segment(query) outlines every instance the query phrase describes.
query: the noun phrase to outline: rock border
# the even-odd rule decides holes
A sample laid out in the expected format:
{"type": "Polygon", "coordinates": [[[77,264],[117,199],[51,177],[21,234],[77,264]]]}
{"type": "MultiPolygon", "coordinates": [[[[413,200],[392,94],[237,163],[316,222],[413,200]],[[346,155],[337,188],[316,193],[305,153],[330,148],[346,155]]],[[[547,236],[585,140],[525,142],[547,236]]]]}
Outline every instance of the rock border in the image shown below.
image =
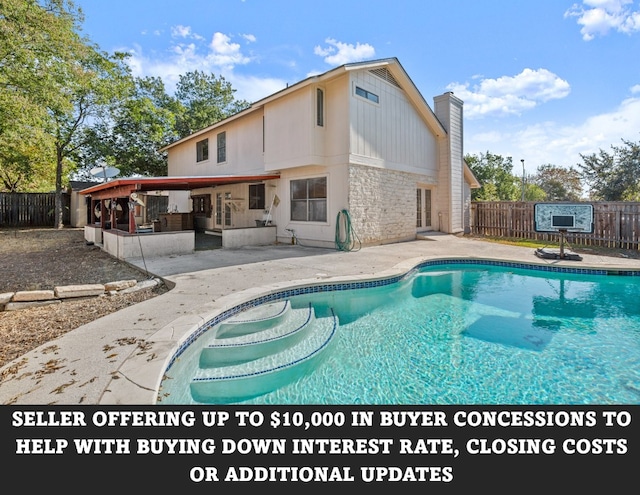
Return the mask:
{"type": "Polygon", "coordinates": [[[89,284],[57,286],[52,290],[37,290],[0,293],[0,311],[12,311],[60,303],[64,300],[70,300],[91,297],[97,297],[112,296],[134,292],[145,289],[152,288],[161,284],[161,280],[157,278],[144,280],[139,282],[135,279],[115,281],[104,284],[89,284]]]}

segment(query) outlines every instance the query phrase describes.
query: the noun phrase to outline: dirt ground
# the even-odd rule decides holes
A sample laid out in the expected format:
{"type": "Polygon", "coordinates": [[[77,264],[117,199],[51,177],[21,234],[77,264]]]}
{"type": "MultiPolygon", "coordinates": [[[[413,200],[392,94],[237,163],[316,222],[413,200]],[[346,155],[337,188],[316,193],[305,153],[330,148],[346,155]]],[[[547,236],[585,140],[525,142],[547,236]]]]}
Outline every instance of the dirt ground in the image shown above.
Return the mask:
{"type": "MultiPolygon", "coordinates": [[[[83,229],[66,228],[61,230],[42,228],[38,229],[0,229],[0,293],[30,290],[52,289],[62,285],[93,284],[135,279],[141,281],[149,278],[148,274],[107,254],[97,246],[90,246],[85,243],[83,229]]],[[[30,350],[86,323],[123,308],[156,296],[169,290],[162,284],[152,289],[145,289],[129,294],[72,300],[42,307],[0,312],[0,367],[30,350]]]]}

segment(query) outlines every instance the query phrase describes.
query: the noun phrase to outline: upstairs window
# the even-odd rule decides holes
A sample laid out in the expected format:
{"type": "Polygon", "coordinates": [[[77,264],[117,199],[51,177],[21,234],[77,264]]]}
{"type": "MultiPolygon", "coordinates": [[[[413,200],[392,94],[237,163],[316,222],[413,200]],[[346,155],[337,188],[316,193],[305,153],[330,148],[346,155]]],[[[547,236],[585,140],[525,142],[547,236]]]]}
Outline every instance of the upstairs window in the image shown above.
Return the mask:
{"type": "Polygon", "coordinates": [[[318,88],[316,91],[316,125],[322,127],[324,124],[324,92],[322,89],[318,88]]]}
{"type": "Polygon", "coordinates": [[[217,135],[217,163],[222,163],[226,161],[226,132],[222,132],[217,135]]]}
{"type": "Polygon", "coordinates": [[[368,100],[377,104],[379,103],[379,99],[378,95],[375,94],[358,86],[356,86],[355,91],[356,95],[357,95],[368,100]]]}
{"type": "Polygon", "coordinates": [[[209,159],[208,152],[208,139],[204,139],[196,143],[197,162],[205,161],[209,159]]]}

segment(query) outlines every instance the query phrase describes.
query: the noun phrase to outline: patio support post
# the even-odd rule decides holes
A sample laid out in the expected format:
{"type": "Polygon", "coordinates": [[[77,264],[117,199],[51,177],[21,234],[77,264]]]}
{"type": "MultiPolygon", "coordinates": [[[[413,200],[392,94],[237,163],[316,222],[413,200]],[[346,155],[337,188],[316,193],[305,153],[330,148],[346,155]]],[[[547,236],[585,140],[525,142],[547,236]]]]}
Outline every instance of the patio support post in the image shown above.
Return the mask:
{"type": "Polygon", "coordinates": [[[110,211],[111,229],[117,229],[117,203],[115,198],[110,199],[110,211]]]}
{"type": "Polygon", "coordinates": [[[136,232],[135,209],[135,205],[136,203],[130,198],[128,203],[129,215],[129,233],[131,234],[135,234],[136,232]]]}

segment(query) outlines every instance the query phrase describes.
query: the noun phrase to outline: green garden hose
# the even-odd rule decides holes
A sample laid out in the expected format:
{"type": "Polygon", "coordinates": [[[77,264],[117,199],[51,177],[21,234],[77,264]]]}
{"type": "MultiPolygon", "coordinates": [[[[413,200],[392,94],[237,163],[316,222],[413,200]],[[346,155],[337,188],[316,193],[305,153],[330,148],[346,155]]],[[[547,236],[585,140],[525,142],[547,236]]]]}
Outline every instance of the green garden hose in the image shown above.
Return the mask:
{"type": "Polygon", "coordinates": [[[337,214],[335,233],[335,242],[337,250],[346,251],[353,251],[357,240],[358,248],[360,250],[361,244],[352,226],[350,216],[348,210],[344,209],[337,214]],[[341,235],[341,226],[343,226],[344,235],[341,235]]]}

